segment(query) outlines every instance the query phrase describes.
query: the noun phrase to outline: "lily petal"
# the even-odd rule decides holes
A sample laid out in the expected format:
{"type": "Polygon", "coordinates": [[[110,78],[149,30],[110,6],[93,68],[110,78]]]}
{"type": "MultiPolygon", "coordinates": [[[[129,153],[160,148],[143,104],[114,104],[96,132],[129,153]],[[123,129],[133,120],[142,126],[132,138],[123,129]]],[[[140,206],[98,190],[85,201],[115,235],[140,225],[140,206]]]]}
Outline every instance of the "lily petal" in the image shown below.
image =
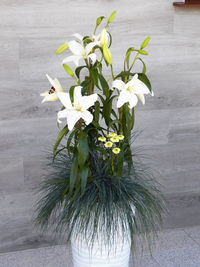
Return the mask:
{"type": "Polygon", "coordinates": [[[93,115],[88,111],[87,110],[83,112],[81,112],[81,116],[84,121],[85,121],[86,125],[90,124],[91,123],[93,119],[93,115]]]}
{"type": "Polygon", "coordinates": [[[69,48],[74,55],[80,55],[78,56],[82,55],[83,51],[84,53],[84,48],[81,44],[76,41],[71,41],[68,43],[69,47],[69,48]]]}
{"type": "Polygon", "coordinates": [[[57,95],[59,99],[63,105],[64,106],[68,109],[73,109],[69,94],[69,93],[68,93],[61,92],[57,93],[57,95]]]}
{"type": "Polygon", "coordinates": [[[66,109],[62,110],[57,113],[57,121],[62,122],[60,119],[67,118],[68,114],[68,110],[66,109]]]}
{"type": "Polygon", "coordinates": [[[130,94],[129,94],[124,90],[123,89],[120,93],[117,103],[117,108],[119,108],[125,104],[125,103],[129,102],[130,98],[130,94]]]}
{"type": "Polygon", "coordinates": [[[63,92],[63,89],[59,81],[57,80],[59,79],[55,79],[54,81],[54,85],[56,92],[63,92]]]}
{"type": "Polygon", "coordinates": [[[74,62],[74,63],[77,67],[79,64],[79,60],[82,59],[82,56],[77,55],[74,55],[67,57],[63,60],[62,64],[64,64],[70,62],[74,62]]]}
{"type": "Polygon", "coordinates": [[[144,83],[139,80],[138,79],[135,83],[135,85],[133,86],[135,90],[135,93],[138,94],[150,94],[150,92],[148,88],[144,83]]]}
{"type": "Polygon", "coordinates": [[[78,33],[76,33],[71,36],[73,36],[80,40],[81,42],[83,40],[83,36],[78,33]]]}
{"type": "Polygon", "coordinates": [[[74,89],[73,97],[74,99],[74,106],[76,106],[80,103],[82,96],[81,92],[82,88],[81,86],[76,86],[74,89]]]}
{"type": "Polygon", "coordinates": [[[94,53],[90,54],[88,57],[91,61],[92,65],[94,65],[96,61],[96,54],[94,53]]]}
{"type": "Polygon", "coordinates": [[[68,129],[71,131],[74,127],[76,123],[81,117],[81,112],[79,112],[75,110],[74,111],[70,111],[67,115],[67,119],[68,129]]]}
{"type": "Polygon", "coordinates": [[[125,83],[123,81],[119,80],[114,80],[112,83],[112,87],[115,88],[120,89],[118,90],[123,90],[124,86],[125,88],[125,83]]]}
{"type": "Polygon", "coordinates": [[[137,96],[144,106],[145,102],[145,98],[143,94],[137,94],[137,96]]]}
{"type": "Polygon", "coordinates": [[[46,76],[52,86],[54,87],[54,81],[47,73],[46,76]]]}
{"type": "Polygon", "coordinates": [[[95,94],[92,94],[88,96],[83,96],[81,100],[81,104],[85,110],[89,108],[94,105],[94,104],[97,100],[98,96],[95,92],[95,94]]]}
{"type": "Polygon", "coordinates": [[[58,100],[58,95],[56,93],[48,94],[50,93],[46,94],[42,101],[42,103],[51,101],[55,101],[58,100]]]}
{"type": "Polygon", "coordinates": [[[86,45],[85,50],[86,54],[88,55],[91,51],[93,48],[94,47],[100,43],[98,42],[90,42],[90,43],[86,45]]]}
{"type": "Polygon", "coordinates": [[[48,90],[44,91],[46,92],[40,93],[41,94],[39,95],[44,97],[49,94],[49,91],[48,90]]]}
{"type": "Polygon", "coordinates": [[[130,107],[129,105],[130,109],[136,106],[138,101],[138,99],[136,95],[134,94],[132,94],[130,98],[129,96],[129,103],[130,107]]]}

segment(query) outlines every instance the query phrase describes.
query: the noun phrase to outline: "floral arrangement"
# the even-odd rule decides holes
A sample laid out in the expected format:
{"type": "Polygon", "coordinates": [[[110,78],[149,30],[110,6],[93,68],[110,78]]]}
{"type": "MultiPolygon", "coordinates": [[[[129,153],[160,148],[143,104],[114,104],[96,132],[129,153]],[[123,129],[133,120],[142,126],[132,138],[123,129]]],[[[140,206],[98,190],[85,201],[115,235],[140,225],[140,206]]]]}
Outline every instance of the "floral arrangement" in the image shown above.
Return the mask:
{"type": "Polygon", "coordinates": [[[65,43],[57,49],[56,54],[60,54],[69,51],[68,56],[63,59],[62,65],[67,73],[72,79],[73,84],[65,91],[59,81],[47,75],[51,88],[40,95],[44,98],[41,102],[60,101],[61,109],[57,114],[58,126],[62,127],[59,133],[53,149],[53,161],[50,166],[54,169],[44,179],[39,190],[42,195],[37,204],[36,211],[36,223],[45,229],[52,225],[56,233],[67,233],[68,239],[74,233],[90,233],[88,241],[93,240],[98,228],[105,232],[106,242],[111,242],[111,232],[119,227],[130,232],[133,244],[135,232],[146,234],[156,230],[161,220],[161,215],[163,211],[160,193],[150,171],[141,161],[136,151],[132,152],[131,146],[135,138],[133,131],[135,118],[135,108],[139,100],[145,105],[145,95],[153,96],[151,85],[146,73],[146,65],[141,57],[148,55],[146,49],[151,37],[146,38],[138,49],[131,47],[126,50],[122,72],[115,74],[113,67],[113,60],[111,52],[112,37],[109,28],[117,12],[113,11],[102,30],[97,31],[105,19],[104,15],[97,18],[93,34],[83,36],[77,33],[73,35],[74,40],[65,43]],[[138,73],[133,72],[135,61],[140,61],[142,65],[142,71],[138,73]]]}

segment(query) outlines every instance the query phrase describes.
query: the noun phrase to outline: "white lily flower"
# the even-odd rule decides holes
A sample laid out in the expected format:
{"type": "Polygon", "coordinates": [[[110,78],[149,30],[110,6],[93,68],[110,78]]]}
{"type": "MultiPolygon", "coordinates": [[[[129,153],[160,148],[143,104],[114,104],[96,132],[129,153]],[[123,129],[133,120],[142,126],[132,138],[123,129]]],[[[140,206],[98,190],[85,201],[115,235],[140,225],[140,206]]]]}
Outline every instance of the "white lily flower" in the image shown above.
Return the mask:
{"type": "Polygon", "coordinates": [[[83,36],[81,34],[77,33],[76,33],[71,36],[73,36],[80,40],[82,43],[83,39],[83,36]]]}
{"type": "MultiPolygon", "coordinates": [[[[79,64],[79,60],[82,59],[87,59],[92,61],[92,63],[93,65],[96,61],[96,55],[95,53],[91,53],[90,55],[91,50],[97,45],[99,45],[99,42],[97,41],[91,42],[84,47],[83,44],[76,41],[70,41],[69,43],[68,41],[69,48],[73,54],[73,55],[68,57],[64,59],[62,63],[65,64],[69,62],[74,62],[74,63],[77,67],[79,64]]],[[[79,40],[81,37],[82,36],[79,36],[79,40]]],[[[77,35],[76,37],[78,37],[77,35]]]]}
{"type": "Polygon", "coordinates": [[[58,94],[59,92],[63,92],[63,89],[60,83],[57,79],[52,79],[47,73],[46,76],[52,86],[50,90],[49,91],[47,90],[39,95],[44,97],[42,101],[42,103],[50,101],[54,101],[58,100],[58,94]]]}
{"type": "Polygon", "coordinates": [[[153,93],[150,93],[149,89],[148,88],[143,82],[138,79],[138,74],[135,74],[132,79],[127,83],[122,82],[124,81],[118,80],[113,81],[112,86],[114,88],[116,88],[121,91],[117,102],[117,108],[119,108],[125,104],[125,103],[129,103],[129,107],[132,108],[136,106],[139,98],[143,105],[145,102],[144,94],[149,94],[153,95],[153,93]]]}
{"type": "Polygon", "coordinates": [[[82,118],[85,121],[86,125],[90,124],[93,119],[93,115],[87,110],[92,106],[93,106],[97,99],[98,95],[96,93],[88,96],[82,96],[81,91],[82,87],[80,86],[76,86],[74,90],[74,102],[72,103],[70,99],[69,93],[63,93],[65,92],[58,93],[58,96],[65,109],[58,112],[58,122],[61,122],[60,118],[61,119],[65,118],[67,119],[68,129],[71,131],[78,120],[82,118]]]}

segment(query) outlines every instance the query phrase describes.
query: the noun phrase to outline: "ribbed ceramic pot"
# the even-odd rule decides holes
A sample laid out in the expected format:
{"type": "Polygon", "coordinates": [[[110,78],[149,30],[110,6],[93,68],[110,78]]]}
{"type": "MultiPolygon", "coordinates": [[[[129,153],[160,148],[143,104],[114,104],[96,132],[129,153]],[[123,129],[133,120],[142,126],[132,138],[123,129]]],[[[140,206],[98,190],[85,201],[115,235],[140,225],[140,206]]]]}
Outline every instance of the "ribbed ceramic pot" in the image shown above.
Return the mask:
{"type": "Polygon", "coordinates": [[[129,261],[131,244],[130,239],[125,240],[125,239],[121,240],[118,238],[113,246],[112,248],[112,246],[108,248],[104,246],[100,246],[98,243],[94,243],[92,248],[88,247],[87,243],[79,240],[73,239],[71,240],[71,244],[73,260],[74,267],[128,267],[129,265],[129,261]]]}

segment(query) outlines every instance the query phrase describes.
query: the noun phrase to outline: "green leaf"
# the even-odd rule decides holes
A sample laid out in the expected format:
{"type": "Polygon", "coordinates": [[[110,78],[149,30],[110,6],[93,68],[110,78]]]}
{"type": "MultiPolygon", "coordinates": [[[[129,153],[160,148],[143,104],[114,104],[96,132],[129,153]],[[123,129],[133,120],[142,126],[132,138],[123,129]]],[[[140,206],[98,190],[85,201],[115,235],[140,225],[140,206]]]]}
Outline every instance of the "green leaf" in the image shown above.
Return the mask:
{"type": "Polygon", "coordinates": [[[79,66],[81,67],[77,67],[75,71],[75,73],[78,79],[79,79],[81,70],[84,68],[89,68],[86,66],[79,66]]]}
{"type": "Polygon", "coordinates": [[[73,104],[74,101],[74,90],[76,86],[74,85],[70,87],[69,91],[70,99],[73,104]]]}
{"type": "Polygon", "coordinates": [[[117,127],[115,124],[120,124],[121,126],[121,121],[118,119],[114,119],[116,120],[113,120],[109,123],[108,128],[112,128],[117,131],[118,128],[117,127]]]}
{"type": "Polygon", "coordinates": [[[130,111],[127,105],[125,105],[124,108],[124,113],[126,120],[126,125],[129,132],[128,135],[129,137],[131,133],[132,117],[130,113],[130,111]]]}
{"type": "Polygon", "coordinates": [[[69,190],[69,185],[67,185],[65,189],[63,191],[61,197],[61,202],[65,201],[64,200],[65,195],[66,195],[69,190]]]}
{"type": "Polygon", "coordinates": [[[99,73],[99,78],[100,82],[103,92],[103,93],[106,97],[107,99],[109,96],[109,86],[107,82],[104,77],[100,74],[99,73]]]}
{"type": "Polygon", "coordinates": [[[65,149],[67,148],[65,147],[64,147],[60,149],[55,152],[53,156],[53,161],[54,161],[57,155],[65,149]]]}
{"type": "Polygon", "coordinates": [[[83,194],[84,193],[87,182],[89,169],[87,168],[89,167],[85,166],[81,169],[81,193],[83,194]]]}
{"type": "Polygon", "coordinates": [[[66,184],[67,182],[67,180],[65,179],[52,179],[45,181],[45,183],[50,184],[59,184],[61,183],[64,184],[62,183],[66,184]]]}
{"type": "Polygon", "coordinates": [[[118,156],[118,160],[117,165],[118,169],[117,167],[118,172],[118,176],[121,177],[122,175],[124,163],[124,153],[119,153],[118,156]]]}
{"type": "Polygon", "coordinates": [[[110,32],[107,31],[107,32],[109,35],[109,44],[108,48],[110,48],[112,43],[112,34],[111,36],[110,32]]]}
{"type": "Polygon", "coordinates": [[[67,136],[67,134],[69,131],[67,126],[65,126],[59,133],[57,137],[57,139],[53,149],[53,153],[54,155],[56,151],[58,146],[59,146],[60,143],[62,139],[66,134],[67,136]]]}
{"type": "Polygon", "coordinates": [[[64,64],[63,65],[63,66],[65,70],[69,76],[74,77],[74,74],[72,70],[68,65],[64,64]]]}
{"type": "Polygon", "coordinates": [[[99,125],[99,123],[93,120],[91,124],[93,124],[95,127],[96,128],[100,130],[103,128],[99,125]]]}
{"type": "Polygon", "coordinates": [[[115,111],[114,112],[113,108],[111,113],[117,120],[118,118],[118,117],[115,111]]]}
{"type": "Polygon", "coordinates": [[[146,71],[146,66],[144,62],[141,58],[137,58],[137,60],[140,60],[142,62],[143,66],[142,74],[143,72],[145,75],[146,71]]]}
{"type": "Polygon", "coordinates": [[[84,132],[80,132],[78,138],[78,162],[81,167],[84,165],[88,157],[89,150],[87,138],[87,134],[84,132]]]}
{"type": "Polygon", "coordinates": [[[98,96],[101,100],[101,101],[104,106],[105,101],[102,95],[98,94],[98,96]]]}
{"type": "Polygon", "coordinates": [[[70,192],[71,194],[74,188],[75,183],[77,178],[78,170],[78,158],[76,154],[74,154],[72,161],[70,172],[70,192]]]}
{"type": "Polygon", "coordinates": [[[133,129],[135,121],[135,111],[133,107],[132,109],[131,122],[130,126],[131,130],[133,129]]]}
{"type": "Polygon", "coordinates": [[[68,44],[66,43],[62,44],[56,51],[56,53],[57,55],[63,52],[68,49],[68,44]]]}
{"type": "Polygon", "coordinates": [[[96,101],[95,104],[94,108],[95,106],[94,119],[96,122],[99,122],[100,106],[100,105],[99,101],[96,101]]]}
{"type": "Polygon", "coordinates": [[[148,52],[144,50],[138,50],[139,53],[143,55],[148,55],[148,52]]]}
{"type": "Polygon", "coordinates": [[[97,87],[98,88],[99,88],[98,81],[98,70],[95,68],[94,67],[91,71],[92,78],[94,83],[97,87]]]}
{"type": "Polygon", "coordinates": [[[142,73],[138,73],[138,79],[141,80],[144,84],[145,82],[145,84],[148,88],[151,93],[152,91],[152,89],[151,84],[147,76],[145,75],[147,74],[142,73]]]}
{"type": "Polygon", "coordinates": [[[144,49],[148,44],[151,38],[150,37],[149,35],[143,42],[141,46],[141,49],[144,49]]]}
{"type": "Polygon", "coordinates": [[[111,23],[114,19],[116,14],[116,10],[115,12],[114,10],[108,19],[107,25],[111,23]]]}
{"type": "Polygon", "coordinates": [[[107,126],[109,126],[111,120],[112,104],[113,99],[117,96],[112,96],[111,98],[106,100],[103,107],[103,116],[105,120],[107,126]]]}
{"type": "Polygon", "coordinates": [[[105,17],[103,16],[101,16],[97,18],[96,23],[96,27],[99,26],[102,21],[105,17]]]}
{"type": "Polygon", "coordinates": [[[75,134],[78,130],[79,129],[76,129],[72,131],[69,136],[67,142],[67,147],[68,153],[70,156],[70,145],[75,134]]]}

